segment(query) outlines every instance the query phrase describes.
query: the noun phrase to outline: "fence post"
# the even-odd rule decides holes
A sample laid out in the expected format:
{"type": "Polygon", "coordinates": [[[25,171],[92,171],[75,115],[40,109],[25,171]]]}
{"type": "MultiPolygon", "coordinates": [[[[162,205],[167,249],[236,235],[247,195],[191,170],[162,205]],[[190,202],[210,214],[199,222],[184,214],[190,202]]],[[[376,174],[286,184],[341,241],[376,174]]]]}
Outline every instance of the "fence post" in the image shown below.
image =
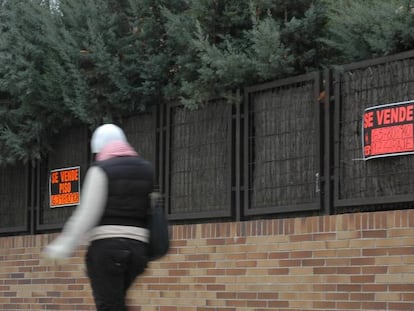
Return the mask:
{"type": "Polygon", "coordinates": [[[233,134],[235,144],[234,148],[235,148],[234,152],[233,152],[235,165],[233,166],[234,172],[235,181],[234,185],[235,187],[234,192],[234,213],[235,221],[242,221],[242,216],[243,204],[241,187],[242,185],[243,171],[242,173],[243,165],[243,154],[242,149],[243,144],[242,140],[243,135],[242,118],[243,120],[241,108],[244,100],[241,89],[237,89],[237,97],[240,99],[234,104],[235,110],[233,116],[235,127],[233,134]]]}
{"type": "Polygon", "coordinates": [[[323,142],[323,153],[322,157],[323,161],[324,180],[323,187],[323,211],[326,216],[333,213],[333,198],[332,194],[333,188],[333,141],[334,133],[333,129],[334,105],[335,103],[333,93],[333,85],[334,81],[332,77],[332,69],[328,69],[323,72],[322,98],[320,98],[323,109],[323,124],[322,128],[323,142]]]}

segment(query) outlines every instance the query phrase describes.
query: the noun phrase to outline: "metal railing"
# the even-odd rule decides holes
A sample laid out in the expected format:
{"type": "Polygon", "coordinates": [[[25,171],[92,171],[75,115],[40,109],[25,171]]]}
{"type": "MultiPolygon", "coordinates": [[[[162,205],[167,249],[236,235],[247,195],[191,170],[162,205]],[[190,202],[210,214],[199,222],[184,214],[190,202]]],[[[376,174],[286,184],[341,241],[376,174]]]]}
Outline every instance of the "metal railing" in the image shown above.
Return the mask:
{"type": "MultiPolygon", "coordinates": [[[[157,187],[164,196],[166,211],[171,222],[239,221],[251,218],[341,213],[358,211],[409,208],[414,204],[414,162],[411,155],[362,161],[361,124],[364,109],[376,105],[414,99],[414,50],[389,57],[346,65],[342,67],[247,87],[230,101],[226,99],[215,99],[197,110],[189,110],[176,103],[165,103],[153,106],[147,112],[126,117],[118,122],[123,127],[130,142],[143,157],[153,162],[156,170],[157,187]]],[[[48,158],[36,163],[0,168],[0,234],[33,233],[59,229],[73,211],[74,207],[50,208],[48,204],[48,173],[53,169],[80,165],[83,174],[87,170],[91,158],[89,148],[90,131],[85,127],[78,127],[61,134],[48,158]]]]}

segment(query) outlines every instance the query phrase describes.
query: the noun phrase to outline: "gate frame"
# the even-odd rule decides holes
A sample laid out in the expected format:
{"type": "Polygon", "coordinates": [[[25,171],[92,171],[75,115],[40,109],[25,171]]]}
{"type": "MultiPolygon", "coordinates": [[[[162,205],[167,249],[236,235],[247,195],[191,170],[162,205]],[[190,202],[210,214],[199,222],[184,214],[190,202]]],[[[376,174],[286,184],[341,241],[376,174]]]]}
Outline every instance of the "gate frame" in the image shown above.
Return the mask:
{"type": "Polygon", "coordinates": [[[340,163],[340,140],[339,142],[340,135],[341,111],[342,103],[341,99],[342,95],[341,88],[341,75],[345,72],[356,69],[369,68],[367,67],[393,62],[410,58],[414,58],[414,49],[406,52],[401,53],[390,56],[386,56],[352,63],[341,66],[336,70],[331,68],[333,79],[333,93],[335,105],[335,109],[333,121],[335,126],[334,131],[335,135],[334,158],[334,170],[332,175],[334,183],[333,188],[333,209],[340,208],[353,207],[365,205],[380,205],[397,203],[405,203],[414,202],[414,193],[411,194],[375,197],[352,199],[339,199],[339,186],[340,180],[338,171],[340,163]]]}
{"type": "MultiPolygon", "coordinates": [[[[320,97],[323,90],[321,76],[321,72],[318,71],[302,75],[251,86],[244,89],[244,102],[243,106],[244,111],[243,130],[243,153],[246,157],[243,161],[243,184],[242,189],[243,205],[241,207],[245,216],[253,216],[271,214],[277,214],[291,212],[313,211],[322,210],[324,205],[324,200],[325,185],[322,189],[323,181],[327,179],[324,174],[325,168],[322,158],[325,141],[323,130],[323,125],[329,121],[324,120],[320,97]],[[316,139],[318,153],[315,155],[319,160],[318,169],[319,177],[315,176],[315,187],[319,187],[319,197],[315,202],[297,205],[274,206],[269,208],[260,208],[252,210],[250,207],[249,162],[249,136],[250,124],[249,117],[250,93],[306,81],[313,79],[315,81],[314,92],[314,104],[317,105],[316,117],[317,117],[316,123],[319,124],[319,128],[316,139]]],[[[324,208],[328,209],[329,207],[324,208]]]]}
{"type": "MultiPolygon", "coordinates": [[[[170,150],[171,146],[171,141],[172,117],[171,112],[173,108],[182,107],[186,109],[182,104],[177,102],[175,103],[167,103],[165,110],[165,125],[161,126],[166,129],[164,137],[165,139],[164,146],[165,144],[165,175],[163,179],[165,186],[165,210],[167,213],[169,220],[183,221],[196,219],[199,220],[215,218],[230,218],[233,216],[234,204],[233,188],[232,181],[235,174],[235,169],[234,165],[231,165],[233,162],[235,152],[232,141],[234,141],[235,132],[234,134],[233,122],[234,108],[228,117],[229,132],[227,136],[227,143],[230,148],[230,153],[227,155],[230,166],[230,175],[227,179],[227,187],[228,193],[226,194],[229,198],[230,205],[226,210],[214,211],[179,213],[171,213],[170,206],[170,192],[171,178],[170,174],[171,156],[170,150]]],[[[163,118],[163,113],[161,113],[161,118],[163,118]]]]}

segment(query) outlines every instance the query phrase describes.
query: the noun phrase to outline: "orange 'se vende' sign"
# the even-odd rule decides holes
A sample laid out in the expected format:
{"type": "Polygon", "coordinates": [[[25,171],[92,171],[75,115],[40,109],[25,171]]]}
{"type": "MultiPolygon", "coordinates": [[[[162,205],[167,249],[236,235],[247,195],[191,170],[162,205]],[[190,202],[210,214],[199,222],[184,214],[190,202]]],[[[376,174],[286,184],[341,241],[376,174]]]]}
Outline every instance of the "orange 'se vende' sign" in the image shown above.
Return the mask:
{"type": "Polygon", "coordinates": [[[362,133],[363,157],[365,160],[374,158],[410,154],[414,154],[414,101],[406,101],[397,103],[382,105],[365,109],[362,124],[362,133]]]}
{"type": "Polygon", "coordinates": [[[49,182],[49,187],[50,207],[53,208],[63,206],[79,205],[80,201],[80,166],[73,167],[56,169],[50,171],[49,182]]]}

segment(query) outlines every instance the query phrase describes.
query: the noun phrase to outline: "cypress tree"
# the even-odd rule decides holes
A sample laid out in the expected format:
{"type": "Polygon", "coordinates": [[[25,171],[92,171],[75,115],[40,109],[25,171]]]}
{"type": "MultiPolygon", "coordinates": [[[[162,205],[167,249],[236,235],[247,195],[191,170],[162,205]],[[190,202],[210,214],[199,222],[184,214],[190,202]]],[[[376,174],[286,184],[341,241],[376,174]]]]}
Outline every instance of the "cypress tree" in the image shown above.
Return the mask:
{"type": "MultiPolygon", "coordinates": [[[[52,137],[65,127],[81,122],[92,127],[104,121],[110,121],[131,112],[144,110],[146,105],[159,97],[159,90],[163,80],[164,55],[157,56],[155,52],[160,51],[161,31],[156,29],[158,20],[142,11],[143,2],[124,0],[60,0],[58,5],[41,0],[16,0],[5,3],[0,12],[0,93],[8,98],[7,104],[0,107],[0,144],[2,148],[0,162],[12,162],[19,160],[38,159],[48,152],[52,137]]],[[[154,8],[160,7],[157,3],[154,8]]]]}
{"type": "Polygon", "coordinates": [[[185,106],[195,108],[216,96],[232,96],[234,90],[244,86],[316,70],[330,65],[394,53],[414,48],[413,32],[414,22],[411,0],[215,0],[29,0],[0,1],[0,163],[39,158],[48,151],[52,136],[64,128],[80,122],[92,127],[103,121],[111,121],[132,112],[144,110],[148,105],[159,104],[165,101],[181,101],[185,106]]]}
{"type": "Polygon", "coordinates": [[[66,60],[71,57],[69,51],[56,44],[57,34],[56,21],[48,6],[43,1],[32,1],[17,0],[4,2],[0,12],[0,94],[7,94],[6,101],[0,109],[0,137],[1,153],[0,162],[13,162],[17,160],[26,160],[30,158],[40,158],[42,153],[47,152],[49,137],[60,128],[68,124],[69,120],[65,117],[70,111],[62,104],[63,100],[62,90],[63,86],[68,79],[68,70],[66,60]]]}
{"type": "Polygon", "coordinates": [[[336,53],[332,55],[330,62],[339,64],[387,55],[407,50],[414,48],[414,17],[412,13],[414,6],[413,1],[401,0],[341,0],[330,6],[328,13],[329,21],[328,28],[328,35],[322,40],[327,44],[335,49],[336,53]]]}
{"type": "Polygon", "coordinates": [[[163,10],[167,20],[167,30],[168,40],[176,47],[174,84],[167,89],[173,92],[167,93],[181,98],[181,102],[190,107],[194,107],[214,96],[227,96],[231,90],[242,86],[301,73],[319,68],[325,59],[321,55],[326,56],[330,51],[318,40],[323,33],[327,20],[322,1],[299,0],[293,1],[267,1],[263,0],[249,1],[199,1],[190,1],[188,6],[183,12],[176,14],[163,10]]]}

